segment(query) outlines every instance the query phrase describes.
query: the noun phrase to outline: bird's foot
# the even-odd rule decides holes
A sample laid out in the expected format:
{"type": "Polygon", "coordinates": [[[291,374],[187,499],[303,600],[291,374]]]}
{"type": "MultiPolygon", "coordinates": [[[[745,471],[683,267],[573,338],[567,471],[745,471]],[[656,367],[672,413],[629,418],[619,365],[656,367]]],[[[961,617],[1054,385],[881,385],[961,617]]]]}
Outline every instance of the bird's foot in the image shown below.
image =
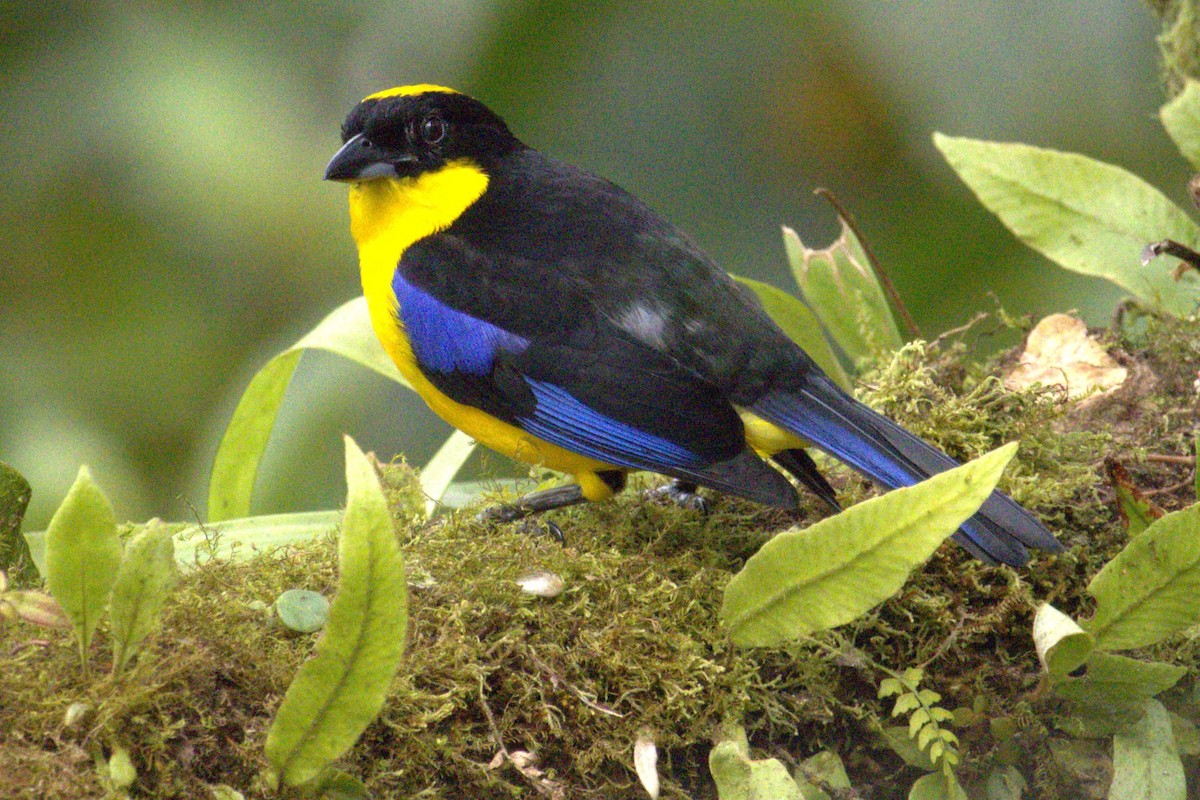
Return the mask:
{"type": "Polygon", "coordinates": [[[708,500],[697,493],[698,487],[695,483],[675,479],[664,485],[648,490],[646,494],[650,499],[659,501],[667,500],[682,508],[700,512],[704,517],[708,515],[710,508],[708,500]]]}
{"type": "Polygon", "coordinates": [[[519,528],[522,533],[532,535],[549,535],[559,544],[565,546],[565,536],[560,526],[553,521],[542,519],[528,519],[536,512],[517,504],[499,504],[486,508],[476,516],[477,521],[489,525],[504,524],[519,521],[523,521],[519,528]]]}

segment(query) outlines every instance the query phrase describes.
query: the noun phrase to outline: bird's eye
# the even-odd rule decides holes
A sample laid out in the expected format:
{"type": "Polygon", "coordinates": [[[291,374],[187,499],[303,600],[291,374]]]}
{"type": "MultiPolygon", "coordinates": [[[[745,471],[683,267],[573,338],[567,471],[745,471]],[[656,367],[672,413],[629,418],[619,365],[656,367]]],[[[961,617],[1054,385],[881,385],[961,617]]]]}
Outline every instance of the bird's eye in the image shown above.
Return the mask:
{"type": "Polygon", "coordinates": [[[428,145],[435,145],[444,139],[446,132],[446,125],[442,119],[436,115],[432,115],[427,117],[422,121],[420,129],[421,136],[424,142],[428,145]]]}

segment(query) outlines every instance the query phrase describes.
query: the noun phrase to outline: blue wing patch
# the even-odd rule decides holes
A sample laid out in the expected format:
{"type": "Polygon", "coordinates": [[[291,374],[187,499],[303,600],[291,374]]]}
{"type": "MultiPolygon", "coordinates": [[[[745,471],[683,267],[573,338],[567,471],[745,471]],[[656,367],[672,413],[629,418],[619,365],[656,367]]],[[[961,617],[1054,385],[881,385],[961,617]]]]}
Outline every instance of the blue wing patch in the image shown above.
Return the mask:
{"type": "Polygon", "coordinates": [[[485,375],[491,371],[498,351],[520,353],[528,347],[528,340],[468,314],[455,310],[405,280],[398,269],[391,283],[399,304],[399,314],[413,351],[421,367],[443,373],[463,372],[472,375],[485,375]]]}
{"type": "Polygon", "coordinates": [[[520,417],[521,428],[547,441],[572,451],[618,466],[662,472],[663,468],[703,468],[708,463],[705,459],[675,443],[613,419],[589,407],[558,386],[525,378],[536,399],[536,407],[531,417],[520,417]]]}

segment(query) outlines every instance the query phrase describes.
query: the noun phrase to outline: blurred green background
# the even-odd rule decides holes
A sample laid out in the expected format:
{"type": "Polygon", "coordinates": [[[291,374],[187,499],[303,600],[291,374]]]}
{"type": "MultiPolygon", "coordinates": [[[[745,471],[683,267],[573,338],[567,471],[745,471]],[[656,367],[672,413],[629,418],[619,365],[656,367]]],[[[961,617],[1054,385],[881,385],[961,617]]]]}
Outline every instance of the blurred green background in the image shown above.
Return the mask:
{"type": "MultiPolygon", "coordinates": [[[[1185,208],[1187,169],[1158,125],[1157,20],[1134,0],[1047,2],[618,3],[492,2],[469,0],[441,3],[93,2],[6,3],[0,18],[0,171],[0,300],[0,457],[27,474],[35,489],[27,529],[43,526],[84,461],[112,497],[120,518],[192,519],[205,504],[205,485],[216,442],[243,387],[262,363],[359,290],[343,186],[320,181],[344,115],[364,94],[401,83],[440,82],[474,94],[499,112],[525,142],[606,176],[634,192],[688,231],[727,269],[790,288],[778,225],[788,223],[810,244],[826,244],[837,231],[834,216],[811,190],[828,186],[852,211],[928,337],[992,306],[990,291],[1012,312],[1040,314],[1077,307],[1092,323],[1105,321],[1118,294],[1105,284],[1063,272],[1019,245],[960,185],[930,145],[933,131],[1076,150],[1126,167],[1156,183],[1185,208]]],[[[343,494],[340,432],[349,431],[364,447],[423,463],[450,430],[403,390],[337,360],[309,355],[301,365],[260,481],[258,511],[335,507],[343,494]]],[[[495,457],[484,469],[511,469],[495,457]]]]}

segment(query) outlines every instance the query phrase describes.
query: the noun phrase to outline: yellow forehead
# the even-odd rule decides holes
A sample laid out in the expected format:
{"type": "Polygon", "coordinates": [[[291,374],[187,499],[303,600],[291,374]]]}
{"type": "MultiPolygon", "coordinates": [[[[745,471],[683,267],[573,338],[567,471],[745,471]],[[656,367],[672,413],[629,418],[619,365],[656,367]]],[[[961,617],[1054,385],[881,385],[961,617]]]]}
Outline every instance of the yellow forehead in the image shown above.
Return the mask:
{"type": "Polygon", "coordinates": [[[430,84],[418,84],[412,85],[396,87],[378,92],[368,96],[363,100],[376,100],[390,97],[415,95],[433,92],[439,93],[458,94],[457,90],[442,86],[430,84]]]}

